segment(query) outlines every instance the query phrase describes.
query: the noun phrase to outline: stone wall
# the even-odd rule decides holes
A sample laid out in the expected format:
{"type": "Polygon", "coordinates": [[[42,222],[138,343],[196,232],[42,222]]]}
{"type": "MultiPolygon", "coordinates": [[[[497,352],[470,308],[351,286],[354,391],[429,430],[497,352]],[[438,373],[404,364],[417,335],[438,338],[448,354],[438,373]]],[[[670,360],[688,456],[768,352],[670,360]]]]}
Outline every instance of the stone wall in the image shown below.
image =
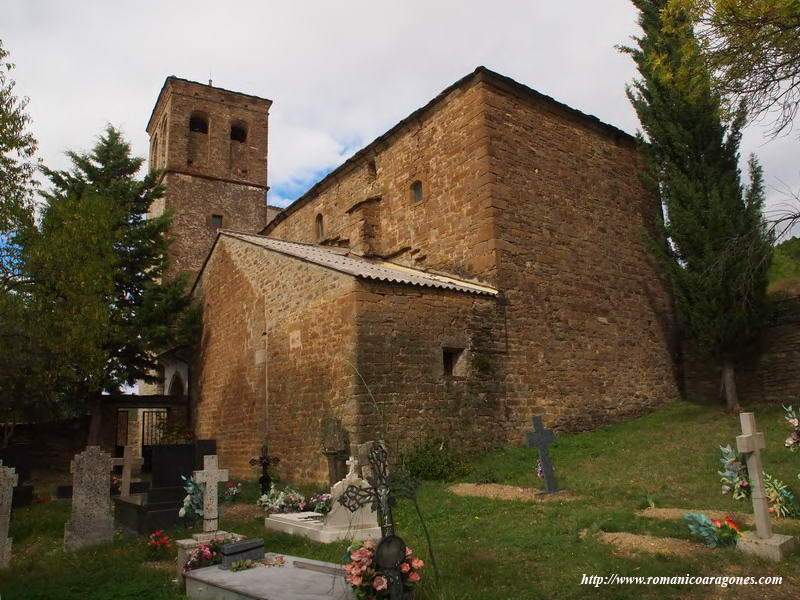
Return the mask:
{"type": "Polygon", "coordinates": [[[261,229],[267,220],[267,209],[264,199],[264,190],[254,186],[192,176],[181,173],[167,173],[164,178],[168,191],[165,200],[165,209],[173,214],[169,235],[171,240],[170,255],[170,274],[185,273],[190,275],[189,285],[193,283],[193,278],[200,269],[212,246],[218,231],[212,220],[212,215],[222,216],[222,228],[252,233],[261,229]]]}
{"type": "MultiPolygon", "coordinates": [[[[796,404],[800,395],[800,307],[800,297],[777,295],[772,298],[773,315],[758,341],[749,345],[736,365],[736,382],[740,403],[746,406],[759,403],[796,404]]],[[[685,379],[685,393],[689,400],[713,404],[725,403],[721,395],[721,367],[686,344],[682,361],[682,366],[685,379]]]]}
{"type": "Polygon", "coordinates": [[[393,450],[412,445],[427,438],[448,439],[466,449],[485,450],[504,438],[504,389],[499,377],[505,355],[503,328],[504,306],[495,298],[438,290],[360,281],[356,296],[357,346],[358,367],[363,379],[355,395],[359,408],[359,427],[354,436],[357,442],[385,438],[393,450]],[[447,366],[446,355],[457,360],[447,366]]]}
{"type": "Polygon", "coordinates": [[[355,374],[348,364],[353,364],[354,330],[351,277],[264,250],[249,243],[222,236],[198,284],[197,294],[202,300],[204,312],[201,350],[195,370],[195,431],[198,437],[216,438],[221,462],[236,477],[254,475],[247,463],[268,436],[271,453],[282,458],[278,470],[282,475],[309,481],[325,481],[327,468],[320,450],[320,425],[324,416],[336,416],[351,430],[357,417],[352,400],[355,374]]]}
{"type": "Polygon", "coordinates": [[[491,164],[491,212],[497,233],[497,283],[507,302],[508,356],[503,366],[507,408],[512,430],[509,442],[518,443],[529,426],[531,414],[542,413],[548,425],[567,430],[583,430],[640,414],[678,396],[673,364],[671,315],[667,291],[658,277],[644,240],[648,226],[658,214],[659,206],[641,187],[636,143],[629,136],[549,103],[500,84],[487,87],[486,104],[491,164]]]}
{"type": "Polygon", "coordinates": [[[487,209],[486,179],[488,174],[487,148],[481,85],[451,90],[435,109],[419,116],[395,135],[373,147],[370,152],[351,163],[339,174],[311,190],[304,198],[273,221],[264,233],[273,237],[294,241],[345,246],[360,254],[382,256],[402,264],[459,275],[480,276],[490,280],[492,226],[487,209]],[[421,184],[421,200],[415,200],[410,187],[418,180],[421,184]],[[318,219],[321,215],[323,235],[319,236],[318,219]]]}

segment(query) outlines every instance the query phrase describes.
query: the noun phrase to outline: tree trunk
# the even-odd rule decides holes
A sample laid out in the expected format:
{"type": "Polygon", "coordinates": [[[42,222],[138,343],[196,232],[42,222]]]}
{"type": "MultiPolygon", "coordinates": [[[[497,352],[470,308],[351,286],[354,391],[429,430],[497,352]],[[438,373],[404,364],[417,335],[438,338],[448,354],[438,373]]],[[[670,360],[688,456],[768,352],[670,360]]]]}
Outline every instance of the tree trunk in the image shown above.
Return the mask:
{"type": "Polygon", "coordinates": [[[95,394],[90,404],[90,422],[87,446],[99,446],[101,441],[102,419],[102,398],[100,394],[95,394]]]}
{"type": "Polygon", "coordinates": [[[740,407],[738,401],[738,397],[735,379],[735,369],[733,361],[727,358],[723,361],[722,376],[722,385],[725,397],[726,405],[727,409],[732,412],[740,412],[740,407]]]}

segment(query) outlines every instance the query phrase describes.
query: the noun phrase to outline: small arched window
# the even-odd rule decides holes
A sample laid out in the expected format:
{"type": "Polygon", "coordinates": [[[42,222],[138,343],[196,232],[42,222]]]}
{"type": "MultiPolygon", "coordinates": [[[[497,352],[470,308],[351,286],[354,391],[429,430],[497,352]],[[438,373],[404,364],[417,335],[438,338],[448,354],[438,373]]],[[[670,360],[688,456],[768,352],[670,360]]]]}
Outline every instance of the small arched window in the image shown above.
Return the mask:
{"type": "Polygon", "coordinates": [[[244,143],[247,138],[247,127],[242,121],[238,121],[231,124],[230,133],[230,139],[237,142],[244,143]]]}
{"type": "Polygon", "coordinates": [[[196,112],[190,116],[189,125],[190,132],[192,132],[204,134],[208,134],[208,120],[207,116],[202,113],[196,112]]]}
{"type": "Polygon", "coordinates": [[[324,231],[323,214],[317,214],[315,220],[316,236],[318,241],[322,241],[324,235],[324,231]]]}
{"type": "Polygon", "coordinates": [[[416,203],[423,201],[423,190],[422,181],[416,180],[411,184],[410,188],[410,192],[411,200],[416,203]]]}

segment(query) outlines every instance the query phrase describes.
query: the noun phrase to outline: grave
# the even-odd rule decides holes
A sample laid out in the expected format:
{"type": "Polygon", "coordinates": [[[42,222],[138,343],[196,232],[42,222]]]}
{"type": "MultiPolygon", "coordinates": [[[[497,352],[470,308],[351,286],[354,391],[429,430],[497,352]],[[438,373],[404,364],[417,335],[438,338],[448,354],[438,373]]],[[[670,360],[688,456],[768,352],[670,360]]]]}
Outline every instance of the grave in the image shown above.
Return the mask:
{"type": "Polygon", "coordinates": [[[114,466],[122,466],[122,476],[119,494],[123,497],[127,497],[131,495],[133,483],[139,482],[132,479],[133,475],[138,475],[141,471],[143,464],[143,458],[137,456],[137,450],[135,446],[127,445],[124,448],[123,458],[114,458],[114,466]]]}
{"type": "Polygon", "coordinates": [[[186,575],[186,589],[188,600],[354,600],[355,596],[344,579],[344,572],[340,565],[289,556],[268,554],[265,562],[274,566],[260,566],[250,569],[234,572],[213,566],[191,571],[186,575]]]}
{"type": "Polygon", "coordinates": [[[32,503],[34,495],[34,487],[31,483],[32,468],[31,455],[32,447],[27,444],[14,444],[9,446],[0,452],[0,464],[14,469],[17,476],[17,483],[13,489],[11,505],[14,509],[27,506],[32,503]]]}
{"type": "Polygon", "coordinates": [[[764,490],[763,469],[760,453],[766,447],[763,433],[757,431],[754,413],[740,413],[740,420],[743,434],[736,437],[737,450],[745,456],[750,481],[756,531],[743,532],[736,547],[743,552],[774,561],[780,561],[798,547],[798,538],[772,532],[769,511],[769,503],[764,490]]]}
{"type": "Polygon", "coordinates": [[[218,483],[227,482],[229,478],[228,470],[218,469],[218,457],[215,455],[206,455],[203,460],[204,470],[195,471],[193,477],[195,482],[199,484],[204,484],[203,491],[203,531],[206,533],[212,533],[218,531],[218,483]]]}
{"type": "Polygon", "coordinates": [[[555,435],[553,431],[545,428],[541,416],[537,415],[532,418],[533,430],[527,434],[527,447],[531,448],[535,447],[538,449],[545,483],[545,489],[544,493],[555,493],[559,491],[557,485],[553,466],[551,458],[549,454],[549,446],[555,441],[555,435]]]}
{"type": "Polygon", "coordinates": [[[65,526],[64,543],[65,550],[69,551],[112,541],[114,532],[114,521],[109,491],[112,465],[112,457],[97,446],[90,446],[72,459],[70,470],[73,475],[73,489],[71,517],[65,526]]]}
{"type": "Polygon", "coordinates": [[[254,538],[228,543],[223,545],[220,550],[221,558],[221,568],[226,569],[231,567],[234,563],[245,560],[263,560],[265,556],[264,543],[263,539],[259,538],[254,538]]]}
{"type": "Polygon", "coordinates": [[[377,514],[371,505],[363,505],[352,512],[340,503],[339,499],[349,487],[365,490],[370,486],[359,474],[359,460],[352,456],[347,462],[349,470],[345,478],[335,484],[331,489],[332,503],[330,512],[326,515],[312,511],[270,515],[265,520],[266,529],[303,536],[320,543],[329,543],[342,540],[362,540],[380,537],[381,532],[377,519],[377,514]]]}
{"type": "Polygon", "coordinates": [[[3,466],[0,462],[0,569],[7,568],[10,562],[11,556],[12,539],[8,537],[12,504],[13,489],[18,484],[18,476],[13,468],[3,466]]]}
{"type": "Polygon", "coordinates": [[[147,534],[158,529],[170,529],[178,523],[180,518],[178,514],[186,494],[181,476],[190,477],[193,471],[201,466],[202,451],[208,454],[214,453],[216,445],[214,440],[198,440],[191,444],[174,444],[153,446],[152,455],[151,488],[143,493],[136,493],[133,482],[130,496],[114,498],[117,523],[123,527],[141,534],[147,534]]]}

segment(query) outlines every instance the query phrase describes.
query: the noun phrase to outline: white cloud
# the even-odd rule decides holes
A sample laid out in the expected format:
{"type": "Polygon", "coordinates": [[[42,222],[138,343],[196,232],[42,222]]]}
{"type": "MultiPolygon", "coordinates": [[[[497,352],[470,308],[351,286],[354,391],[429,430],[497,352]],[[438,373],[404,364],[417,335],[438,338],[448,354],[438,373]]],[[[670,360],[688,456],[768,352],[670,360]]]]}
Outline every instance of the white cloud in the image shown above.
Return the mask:
{"type": "MultiPolygon", "coordinates": [[[[19,68],[15,74],[20,90],[31,96],[31,110],[44,159],[50,166],[65,166],[64,149],[87,148],[106,122],[122,126],[140,155],[147,155],[146,121],[165,76],[172,74],[246,92],[272,98],[269,165],[270,201],[289,200],[325,172],[481,63],[632,133],[638,125],[623,88],[635,73],[630,59],[613,49],[636,32],[636,14],[629,0],[493,1],[420,0],[267,2],[255,0],[221,3],[216,0],[146,1],[122,4],[102,1],[6,0],[3,8],[4,40],[19,68]]],[[[797,139],[795,135],[763,145],[763,129],[753,127],[744,138],[743,155],[755,150],[763,161],[769,186],[784,182],[794,189],[800,188],[797,139]]],[[[771,206],[782,199],[778,193],[770,190],[771,206]]]]}

